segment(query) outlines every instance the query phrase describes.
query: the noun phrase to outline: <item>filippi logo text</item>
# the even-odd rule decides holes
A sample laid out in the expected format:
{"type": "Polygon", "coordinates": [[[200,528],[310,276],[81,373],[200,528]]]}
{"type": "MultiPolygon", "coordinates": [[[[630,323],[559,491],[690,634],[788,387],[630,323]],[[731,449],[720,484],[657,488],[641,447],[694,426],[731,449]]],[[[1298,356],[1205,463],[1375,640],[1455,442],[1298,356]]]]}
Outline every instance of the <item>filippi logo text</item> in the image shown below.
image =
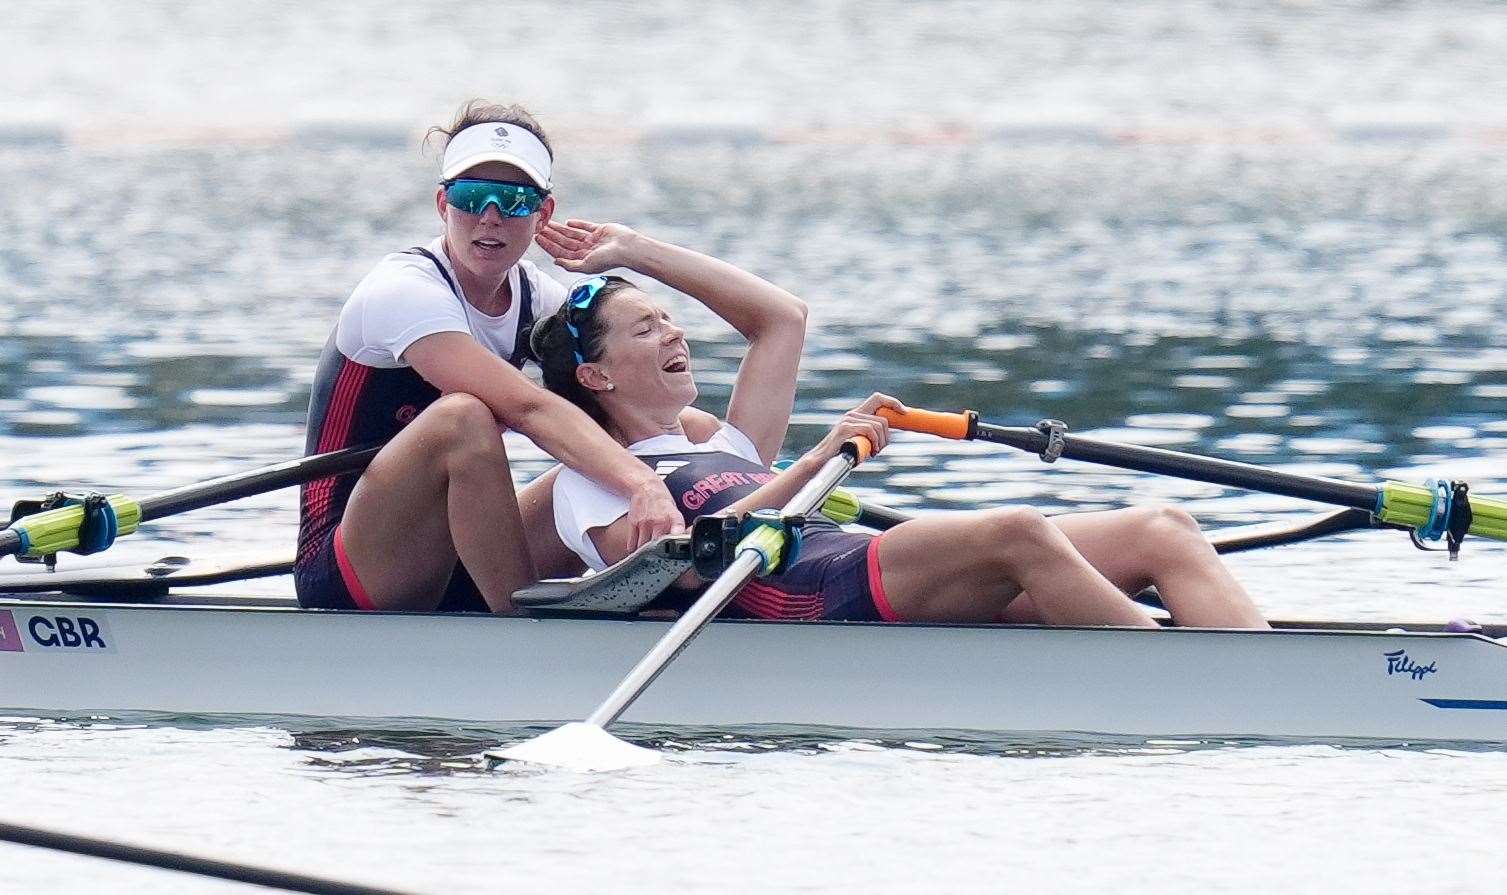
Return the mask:
{"type": "Polygon", "coordinates": [[[1406,650],[1396,650],[1383,653],[1387,661],[1387,675],[1400,674],[1410,675],[1415,680],[1422,680],[1427,674],[1437,673],[1436,661],[1431,661],[1426,665],[1420,665],[1407,655],[1406,650]]]}

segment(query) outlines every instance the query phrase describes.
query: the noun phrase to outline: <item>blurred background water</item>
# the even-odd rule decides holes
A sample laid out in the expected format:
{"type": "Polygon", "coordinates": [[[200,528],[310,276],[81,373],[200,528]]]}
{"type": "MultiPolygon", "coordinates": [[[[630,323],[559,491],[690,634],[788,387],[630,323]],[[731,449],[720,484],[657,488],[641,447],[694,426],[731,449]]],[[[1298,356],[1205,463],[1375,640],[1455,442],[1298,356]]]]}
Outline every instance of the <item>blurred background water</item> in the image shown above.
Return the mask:
{"type": "MultiPolygon", "coordinates": [[[[299,454],[313,362],[349,289],[379,256],[437,233],[431,195],[438,160],[420,138],[471,95],[526,102],[556,142],[561,213],[629,224],[739,263],[803,295],[814,309],[791,452],[815,442],[827,421],[874,390],[1019,425],[1057,416],[1079,431],[1344,478],[1467,478],[1480,493],[1507,492],[1507,14],[1500,3],[824,3],[745,6],[685,3],[113,3],[0,4],[0,451],[0,499],[72,484],[149,492],[299,454]]],[[[7,817],[435,891],[554,885],[571,890],[1004,888],[1245,890],[1276,885],[1397,891],[1474,890],[1491,873],[1507,773],[1501,753],[1173,744],[867,743],[807,736],[750,743],[706,732],[669,769],[609,779],[487,774],[475,759],[500,733],[457,730],[397,735],[259,724],[12,719],[0,725],[7,817]]],[[[1501,547],[1469,543],[1459,564],[1415,551],[1395,533],[1362,533],[1232,560],[1265,610],[1277,617],[1507,620],[1507,562],[1501,547]]],[[[916,510],[1027,502],[1055,512],[1181,500],[1211,527],[1297,517],[1315,508],[1290,500],[906,437],[852,480],[863,494],[916,510]]],[[[292,550],[297,498],[290,491],[165,521],[113,550],[113,559],[292,550]]],[[[1,875],[17,889],[200,891],[202,884],[4,847],[1,875]]],[[[706,408],[724,403],[740,348],[724,325],[662,290],[689,327],[706,408]]],[[[517,442],[521,478],[547,468],[547,457],[517,442]]],[[[235,590],[290,594],[277,580],[235,590]]]]}

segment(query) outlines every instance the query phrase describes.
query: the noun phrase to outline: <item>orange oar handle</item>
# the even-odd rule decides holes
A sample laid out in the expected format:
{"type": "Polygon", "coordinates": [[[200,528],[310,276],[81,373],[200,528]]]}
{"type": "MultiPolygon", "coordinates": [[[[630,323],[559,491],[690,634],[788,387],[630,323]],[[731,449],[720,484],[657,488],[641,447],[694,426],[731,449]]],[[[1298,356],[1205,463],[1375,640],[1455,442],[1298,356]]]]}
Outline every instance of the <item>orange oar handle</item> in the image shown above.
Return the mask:
{"type": "Polygon", "coordinates": [[[904,413],[882,406],[877,413],[886,419],[892,427],[908,431],[925,433],[956,440],[964,440],[970,436],[972,422],[974,417],[971,411],[956,413],[939,412],[913,408],[907,409],[904,413]]]}
{"type": "Polygon", "coordinates": [[[866,436],[858,435],[846,440],[844,447],[848,449],[856,466],[864,462],[874,454],[873,444],[866,436]]]}

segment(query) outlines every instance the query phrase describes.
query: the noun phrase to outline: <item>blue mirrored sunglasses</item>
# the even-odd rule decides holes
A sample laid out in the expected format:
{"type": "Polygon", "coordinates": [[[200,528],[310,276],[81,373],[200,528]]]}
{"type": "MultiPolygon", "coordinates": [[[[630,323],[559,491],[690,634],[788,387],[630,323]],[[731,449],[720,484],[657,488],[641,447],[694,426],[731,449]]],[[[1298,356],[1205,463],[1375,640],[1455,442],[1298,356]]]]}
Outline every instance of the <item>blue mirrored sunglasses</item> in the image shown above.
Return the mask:
{"type": "Polygon", "coordinates": [[[516,183],[481,179],[456,179],[443,182],[447,204],[469,214],[481,215],[489,204],[495,205],[500,215],[507,217],[526,217],[538,211],[549,193],[531,184],[516,183]]]}
{"type": "Polygon", "coordinates": [[[597,276],[583,281],[571,289],[566,301],[568,308],[564,317],[567,329],[575,343],[574,356],[578,365],[587,362],[582,352],[581,334],[573,319],[576,313],[588,311],[601,289],[607,285],[608,279],[603,276],[597,276]]]}

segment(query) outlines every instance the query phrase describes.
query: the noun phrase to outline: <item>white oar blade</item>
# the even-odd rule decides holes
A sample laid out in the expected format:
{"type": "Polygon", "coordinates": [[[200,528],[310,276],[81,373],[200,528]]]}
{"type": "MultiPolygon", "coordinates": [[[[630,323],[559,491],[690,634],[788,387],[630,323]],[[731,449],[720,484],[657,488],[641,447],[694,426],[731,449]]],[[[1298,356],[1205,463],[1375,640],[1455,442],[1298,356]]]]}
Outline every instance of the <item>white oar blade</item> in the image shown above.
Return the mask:
{"type": "Polygon", "coordinates": [[[659,752],[633,745],[615,737],[599,726],[583,722],[572,722],[534,738],[504,749],[489,751],[486,756],[494,761],[522,763],[579,771],[609,771],[654,765],[663,759],[659,752]]]}

